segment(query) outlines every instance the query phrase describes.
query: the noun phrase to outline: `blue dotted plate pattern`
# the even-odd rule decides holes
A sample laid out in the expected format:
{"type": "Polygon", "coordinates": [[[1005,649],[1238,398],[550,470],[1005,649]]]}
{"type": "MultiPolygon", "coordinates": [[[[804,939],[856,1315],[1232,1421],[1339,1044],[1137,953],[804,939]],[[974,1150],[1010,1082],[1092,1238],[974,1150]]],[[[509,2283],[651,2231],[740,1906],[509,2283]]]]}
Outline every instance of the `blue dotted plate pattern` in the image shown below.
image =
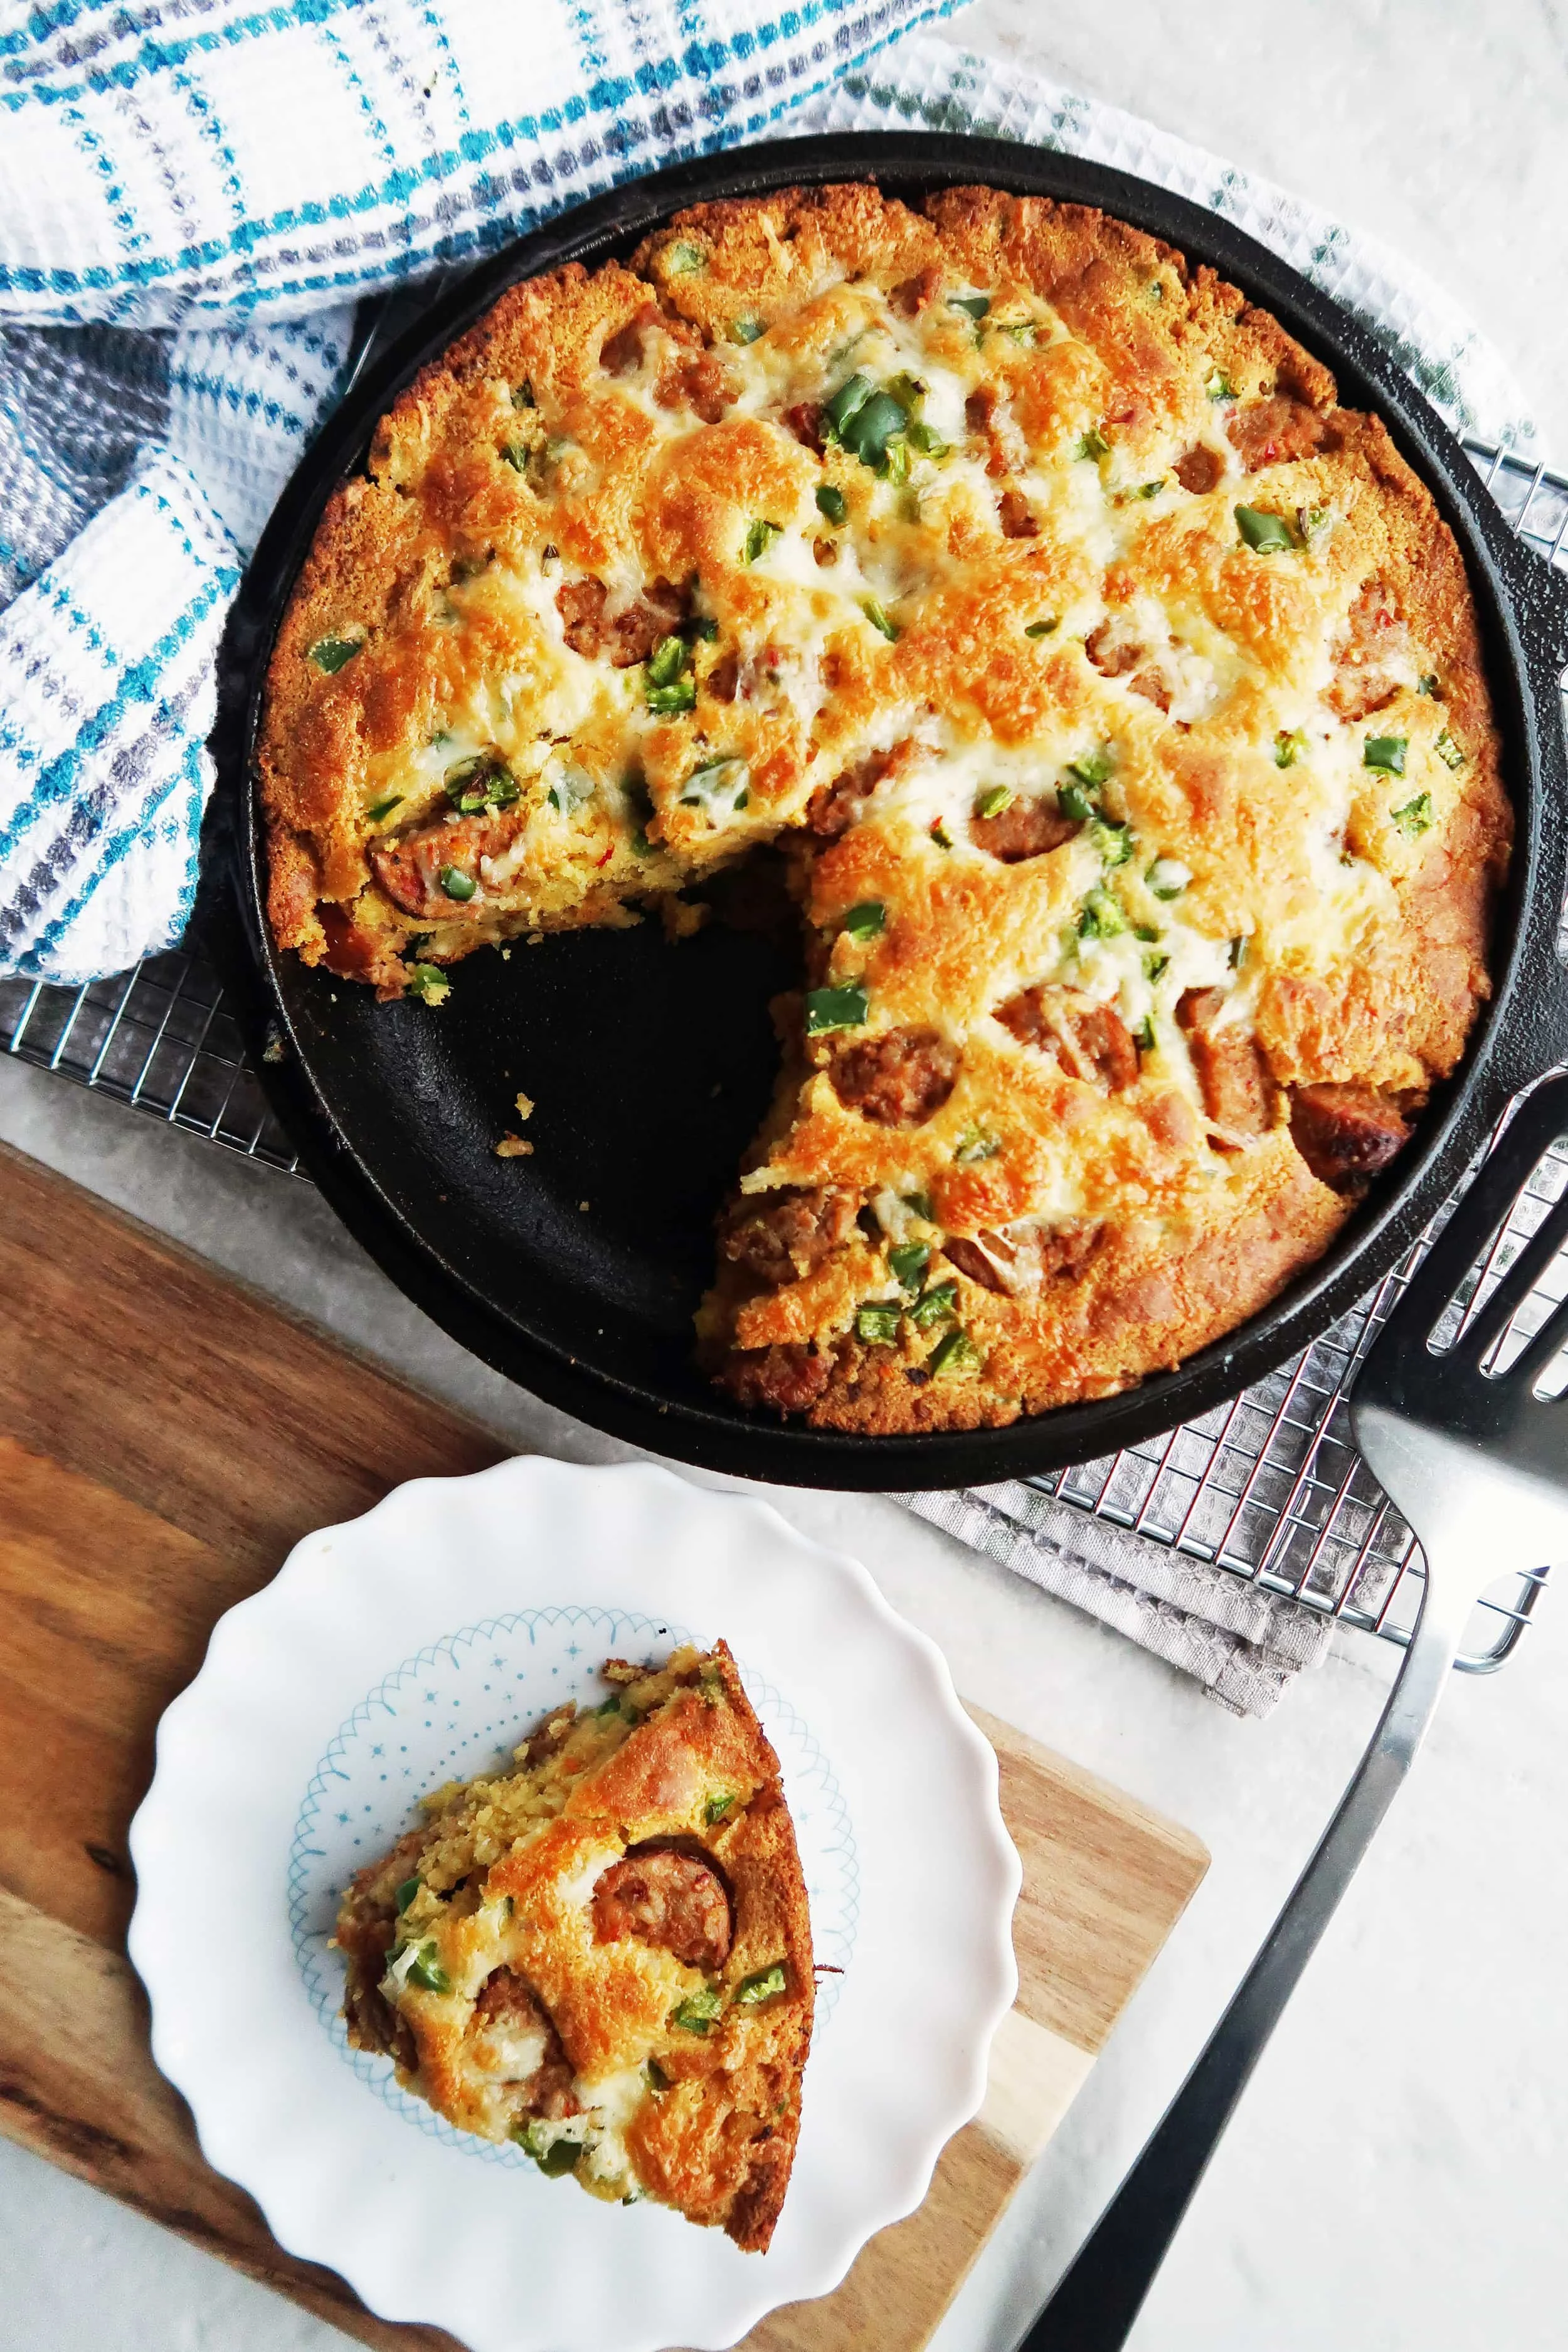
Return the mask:
{"type": "MultiPolygon", "coordinates": [[[[396,2084],[390,2061],[350,2049],[342,2015],[342,1964],[328,1945],[342,1890],[354,1873],[414,1824],[417,1798],[445,1782],[509,1767],[512,1750],[532,1726],[564,1698],[598,1700],[605,1692],[596,1670],[605,1655],[660,1656],[690,1636],[684,1629],[641,1615],[578,1606],[524,1611],[464,1627],[405,1660],[369,1692],[329,1742],[302,1799],[291,1847],[288,1887],[292,1948],[304,1987],[324,2031],[354,2074],[407,2124],[478,2160],[534,2170],[522,2150],[458,2132],[396,2084]]],[[[818,1979],[817,2031],[829,2020],[856,1942],[859,1865],[852,1826],[833,1768],[805,1723],[782,1695],[737,1660],[747,1690],[780,1759],[806,1881],[816,1959],[831,1971],[818,1979]]]]}

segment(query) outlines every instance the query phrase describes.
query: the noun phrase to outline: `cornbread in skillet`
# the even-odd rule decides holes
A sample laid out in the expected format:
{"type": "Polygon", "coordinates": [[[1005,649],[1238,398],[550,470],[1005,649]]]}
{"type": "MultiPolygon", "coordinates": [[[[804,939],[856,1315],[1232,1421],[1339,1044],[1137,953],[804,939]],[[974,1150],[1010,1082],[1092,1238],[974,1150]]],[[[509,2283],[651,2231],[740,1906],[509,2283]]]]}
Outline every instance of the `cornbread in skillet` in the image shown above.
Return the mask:
{"type": "Polygon", "coordinates": [[[341,1906],[335,1938],[349,1962],[344,2010],[353,2045],[394,2057],[400,2080],[458,2128],[521,2145],[549,2175],[571,2171],[592,2194],[620,2202],[648,2197],[726,2232],[744,2251],[765,2251],[785,2197],[799,2126],[801,2082],[813,2029],[814,1972],[807,1897],[776,1760],[722,1641],[710,1654],[679,1648],[659,1669],[606,1661],[612,1696],[595,1712],[558,1708],[517,1751],[516,1771],[437,1792],[426,1822],[354,1878],[341,1906]]]}
{"type": "Polygon", "coordinates": [[[704,1360],[742,1402],[866,1433],[980,1426],[1122,1388],[1235,1328],[1324,1250],[1461,1051],[1487,986],[1489,917],[1511,833],[1472,601],[1454,539],[1376,418],[1339,407],[1330,373],[1208,269],[1100,213],[977,188],[944,191],[917,211],[849,185],[695,208],[617,264],[520,285],[405,394],[378,431],[369,469],[329,507],[273,655],[261,758],[278,939],[388,993],[441,994],[449,963],[514,931],[617,922],[767,839],[787,848],[805,938],[805,989],[777,1007],[784,1057],[776,1100],[720,1225],[718,1279],[699,1318],[704,1360]]]}

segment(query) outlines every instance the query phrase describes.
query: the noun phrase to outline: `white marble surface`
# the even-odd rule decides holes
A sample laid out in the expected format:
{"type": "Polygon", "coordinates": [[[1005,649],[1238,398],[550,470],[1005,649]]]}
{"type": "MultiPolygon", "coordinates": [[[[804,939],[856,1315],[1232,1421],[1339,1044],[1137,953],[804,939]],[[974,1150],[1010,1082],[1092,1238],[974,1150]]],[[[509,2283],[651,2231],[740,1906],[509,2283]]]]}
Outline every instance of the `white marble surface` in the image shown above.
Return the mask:
{"type": "MultiPolygon", "coordinates": [[[[1568,2031],[1556,1993],[1568,1924],[1561,1820],[1568,1656],[1550,1602],[1542,1626],[1500,1677],[1457,1685],[1419,1774],[1392,1818],[1267,2057],[1132,2338],[1138,2352],[1472,2351],[1479,2343],[1529,2352],[1563,2345],[1561,2184],[1568,2139],[1568,2031]]],[[[1450,283],[1513,361],[1555,449],[1568,451],[1568,14],[1558,0],[1386,0],[1375,9],[1303,0],[1289,12],[1215,0],[1176,12],[1140,0],[1049,13],[1021,0],[985,0],[956,20],[955,35],[1123,104],[1291,184],[1415,255],[1450,283]]],[[[1372,1643],[1352,1639],[1264,1726],[1237,1724],[1154,1662],[879,1500],[779,1492],[772,1499],[801,1526],[861,1554],[895,1603],[942,1643],[966,1693],[1193,1826],[1214,1851],[1211,1874],[1058,2137],[972,2276],[939,2337],[941,2352],[1005,2352],[1157,2116],[1318,1832],[1374,1717],[1386,1662],[1372,1643]]],[[[0,1065],[0,1133],[493,1423],[518,1444],[595,1460],[621,1451],[485,1372],[389,1288],[310,1191],[26,1069],[0,1065]]],[[[345,2339],[110,2202],[0,2141],[0,2344],[38,2352],[326,2352],[345,2339]]]]}

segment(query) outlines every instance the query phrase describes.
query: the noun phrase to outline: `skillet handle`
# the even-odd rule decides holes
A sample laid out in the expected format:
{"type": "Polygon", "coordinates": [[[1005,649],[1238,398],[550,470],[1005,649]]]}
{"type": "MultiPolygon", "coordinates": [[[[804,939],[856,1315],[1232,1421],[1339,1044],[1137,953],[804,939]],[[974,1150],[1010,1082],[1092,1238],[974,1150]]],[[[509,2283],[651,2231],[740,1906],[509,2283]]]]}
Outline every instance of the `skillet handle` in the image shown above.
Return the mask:
{"type": "Polygon", "coordinates": [[[1516,538],[1510,562],[1512,603],[1524,654],[1541,779],[1540,827],[1527,919],[1532,935],[1528,968],[1532,1003],[1515,1050],[1514,1085],[1524,1086],[1568,1058],[1568,973],[1556,948],[1568,878],[1568,738],[1563,682],[1568,665],[1568,573],[1516,538]]]}

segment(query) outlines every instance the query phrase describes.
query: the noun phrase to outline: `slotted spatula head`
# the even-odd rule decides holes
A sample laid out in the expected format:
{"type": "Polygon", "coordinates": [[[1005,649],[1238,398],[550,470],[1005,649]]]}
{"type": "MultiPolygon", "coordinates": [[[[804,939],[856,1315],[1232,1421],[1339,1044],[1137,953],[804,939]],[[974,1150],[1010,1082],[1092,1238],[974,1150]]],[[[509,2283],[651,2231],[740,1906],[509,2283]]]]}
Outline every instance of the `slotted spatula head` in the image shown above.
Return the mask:
{"type": "Polygon", "coordinates": [[[1429,1558],[1462,1537],[1480,1584],[1511,1570],[1536,1568],[1568,1555],[1568,1396],[1537,1396],[1541,1380],[1568,1339],[1568,1297],[1562,1302],[1500,1372],[1493,1361],[1520,1309],[1568,1240],[1568,1191],[1556,1202],[1485,1302],[1464,1321],[1451,1347],[1434,1346],[1434,1333],[1477,1259],[1484,1259],[1551,1145],[1568,1132],[1568,1073],[1545,1080],[1519,1107],[1371,1348],[1351,1399],[1352,1423],[1359,1447],[1376,1477],[1419,1536],[1429,1558]]]}

